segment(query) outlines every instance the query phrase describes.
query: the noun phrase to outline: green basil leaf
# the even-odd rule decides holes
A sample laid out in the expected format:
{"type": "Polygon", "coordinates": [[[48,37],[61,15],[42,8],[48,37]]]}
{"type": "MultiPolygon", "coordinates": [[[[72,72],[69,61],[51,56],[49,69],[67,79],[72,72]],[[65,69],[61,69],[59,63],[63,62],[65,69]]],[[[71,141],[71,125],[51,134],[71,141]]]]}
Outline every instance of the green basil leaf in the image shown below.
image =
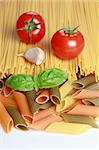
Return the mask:
{"type": "Polygon", "coordinates": [[[65,81],[68,79],[68,73],[60,69],[56,68],[51,68],[53,69],[47,69],[37,75],[37,81],[39,84],[39,88],[52,88],[60,85],[65,81]]]}
{"type": "Polygon", "coordinates": [[[34,83],[35,85],[34,81],[34,77],[32,75],[22,74],[15,74],[17,75],[13,75],[8,78],[5,83],[6,85],[7,86],[16,90],[23,91],[30,91],[34,89],[34,83]]]}

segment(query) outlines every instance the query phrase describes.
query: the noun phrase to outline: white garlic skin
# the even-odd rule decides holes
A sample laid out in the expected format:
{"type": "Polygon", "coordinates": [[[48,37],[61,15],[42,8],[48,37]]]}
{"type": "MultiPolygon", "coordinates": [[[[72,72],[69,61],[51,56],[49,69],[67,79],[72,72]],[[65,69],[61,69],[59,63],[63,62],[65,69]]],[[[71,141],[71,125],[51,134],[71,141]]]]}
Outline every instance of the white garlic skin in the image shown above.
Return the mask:
{"type": "Polygon", "coordinates": [[[45,58],[45,54],[43,50],[41,48],[37,47],[33,48],[31,48],[27,50],[24,54],[25,59],[32,63],[37,64],[35,65],[40,65],[45,58]]]}

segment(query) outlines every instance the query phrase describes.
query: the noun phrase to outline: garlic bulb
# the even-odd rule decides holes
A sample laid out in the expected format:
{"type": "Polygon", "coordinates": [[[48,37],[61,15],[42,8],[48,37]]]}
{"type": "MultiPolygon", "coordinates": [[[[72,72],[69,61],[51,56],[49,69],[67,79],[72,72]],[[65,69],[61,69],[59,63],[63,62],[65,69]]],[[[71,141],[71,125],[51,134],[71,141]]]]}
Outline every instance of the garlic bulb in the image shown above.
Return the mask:
{"type": "Polygon", "coordinates": [[[37,47],[33,48],[31,48],[26,51],[26,52],[18,54],[18,56],[22,56],[28,61],[31,63],[33,63],[37,65],[40,65],[45,58],[45,54],[43,50],[41,48],[37,47]]]}

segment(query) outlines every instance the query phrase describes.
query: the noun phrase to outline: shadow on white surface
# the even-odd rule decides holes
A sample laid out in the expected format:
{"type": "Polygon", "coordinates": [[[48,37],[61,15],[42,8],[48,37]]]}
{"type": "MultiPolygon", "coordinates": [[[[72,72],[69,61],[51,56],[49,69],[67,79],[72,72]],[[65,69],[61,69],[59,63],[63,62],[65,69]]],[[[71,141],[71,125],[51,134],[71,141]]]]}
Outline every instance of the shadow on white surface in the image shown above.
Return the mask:
{"type": "Polygon", "coordinates": [[[90,148],[90,150],[98,150],[99,144],[99,130],[97,129],[89,129],[86,133],[78,135],[61,134],[55,133],[57,134],[44,132],[39,132],[31,130],[30,130],[26,132],[21,131],[14,129],[11,133],[7,134],[0,128],[0,150],[1,150],[1,148],[5,150],[10,150],[16,148],[19,150],[20,149],[22,150],[24,146],[24,150],[28,149],[29,150],[29,147],[36,148],[34,149],[39,148],[37,150],[40,148],[40,150],[41,150],[42,146],[44,150],[44,146],[46,148],[50,147],[51,150],[53,146],[55,150],[56,147],[61,149],[65,147],[69,147],[68,148],[67,150],[74,150],[75,147],[75,150],[79,150],[76,148],[82,149],[80,150],[85,150],[85,148],[90,148]]]}

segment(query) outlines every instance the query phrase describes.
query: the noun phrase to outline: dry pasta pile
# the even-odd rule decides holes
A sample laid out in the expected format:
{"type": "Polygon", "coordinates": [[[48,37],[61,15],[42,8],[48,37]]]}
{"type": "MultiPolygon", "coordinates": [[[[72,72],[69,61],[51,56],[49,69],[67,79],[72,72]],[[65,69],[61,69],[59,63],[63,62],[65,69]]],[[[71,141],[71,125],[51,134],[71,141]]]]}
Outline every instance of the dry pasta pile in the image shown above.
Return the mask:
{"type": "Polygon", "coordinates": [[[40,0],[24,0],[26,1],[18,0],[3,0],[5,1],[0,1],[0,11],[1,9],[0,18],[0,70],[0,74],[1,76],[5,76],[5,74],[22,73],[36,74],[42,70],[46,68],[50,68],[57,67],[67,71],[69,73],[70,77],[75,77],[76,66],[77,68],[78,64],[84,73],[87,75],[92,72],[95,71],[96,78],[99,79],[99,44],[98,40],[99,30],[99,4],[97,0],[92,0],[94,1],[88,0],[44,0],[46,1],[40,0]],[[50,44],[50,40],[53,34],[54,33],[59,29],[65,26],[65,27],[69,25],[68,24],[72,27],[79,25],[79,30],[83,33],[85,40],[86,45],[83,51],[79,57],[73,60],[69,61],[65,61],[61,60],[55,56],[53,54],[50,44]],[[29,10],[38,12],[42,15],[46,22],[46,35],[38,44],[32,45],[27,45],[19,41],[15,31],[16,25],[16,19],[17,21],[19,15],[23,13],[24,12],[29,11],[31,11],[29,10]],[[25,51],[30,47],[34,47],[37,46],[43,49],[46,55],[45,61],[42,65],[38,66],[32,65],[24,60],[23,58],[17,56],[18,53],[25,51]]]}
{"type": "MultiPolygon", "coordinates": [[[[11,76],[9,76],[5,83],[4,79],[0,81],[0,86],[2,83],[2,87],[0,90],[1,91],[0,96],[0,121],[1,125],[5,131],[5,132],[9,133],[12,129],[14,127],[21,130],[25,131],[29,129],[31,129],[39,131],[44,130],[48,132],[68,133],[71,134],[79,134],[84,132],[90,128],[92,127],[95,128],[99,128],[98,122],[97,122],[99,115],[99,82],[97,82],[96,83],[94,74],[90,74],[90,75],[84,77],[77,80],[70,81],[66,81],[58,86],[51,88],[43,88],[38,90],[34,90],[26,91],[23,87],[19,85],[23,91],[23,92],[19,90],[14,90],[19,87],[18,86],[12,89],[12,88],[8,85],[13,86],[11,83],[11,85],[7,82],[11,80],[11,82],[15,81],[17,84],[17,80],[14,80],[11,79],[16,76],[11,76]]],[[[15,77],[17,78],[18,77],[19,75],[15,77]]],[[[20,79],[20,83],[21,85],[21,81],[20,79]]]]}

